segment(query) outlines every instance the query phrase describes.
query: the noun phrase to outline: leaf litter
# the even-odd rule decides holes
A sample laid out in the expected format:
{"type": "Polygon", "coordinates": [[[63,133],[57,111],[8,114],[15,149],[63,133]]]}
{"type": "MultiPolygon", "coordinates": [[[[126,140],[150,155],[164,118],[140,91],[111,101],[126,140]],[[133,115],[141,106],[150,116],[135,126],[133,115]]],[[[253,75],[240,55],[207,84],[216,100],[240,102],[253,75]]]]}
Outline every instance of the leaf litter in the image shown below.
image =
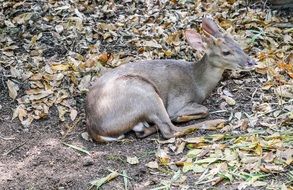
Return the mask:
{"type": "MultiPolygon", "coordinates": [[[[168,173],[170,180],[156,189],[169,189],[173,186],[184,187],[184,180],[177,180],[184,175],[192,174],[194,178],[194,185],[207,184],[216,185],[222,182],[237,184],[239,190],[249,186],[287,189],[292,188],[292,172],[288,174],[285,182],[267,181],[272,175],[292,170],[293,138],[292,124],[293,114],[292,98],[293,94],[293,62],[292,43],[293,34],[291,17],[274,10],[253,4],[247,7],[245,1],[168,1],[164,0],[156,2],[148,1],[135,2],[129,1],[101,1],[94,3],[90,1],[57,1],[51,0],[43,3],[5,1],[1,3],[0,23],[0,75],[6,84],[9,96],[19,104],[14,109],[12,119],[19,119],[23,127],[29,127],[33,121],[48,118],[52,107],[57,107],[60,121],[76,121],[81,111],[76,97],[84,96],[93,80],[110,68],[136,60],[171,58],[194,61],[203,55],[200,51],[193,53],[183,39],[183,30],[190,28],[199,29],[202,16],[209,14],[218,21],[219,25],[235,37],[258,63],[255,70],[259,83],[250,98],[253,106],[246,111],[237,112],[230,116],[228,125],[215,128],[211,134],[198,137],[180,138],[160,141],[156,156],[153,161],[145,165],[152,171],[168,173]]],[[[220,109],[229,111],[240,104],[232,92],[225,90],[220,94],[223,100],[220,109]]],[[[116,177],[118,173],[113,172],[108,176],[91,184],[98,187],[116,177]]],[[[241,87],[250,82],[237,78],[233,81],[241,87]]],[[[69,144],[64,144],[83,153],[90,154],[87,150],[69,144]]],[[[139,163],[137,157],[128,157],[127,161],[131,164],[139,163]]]]}

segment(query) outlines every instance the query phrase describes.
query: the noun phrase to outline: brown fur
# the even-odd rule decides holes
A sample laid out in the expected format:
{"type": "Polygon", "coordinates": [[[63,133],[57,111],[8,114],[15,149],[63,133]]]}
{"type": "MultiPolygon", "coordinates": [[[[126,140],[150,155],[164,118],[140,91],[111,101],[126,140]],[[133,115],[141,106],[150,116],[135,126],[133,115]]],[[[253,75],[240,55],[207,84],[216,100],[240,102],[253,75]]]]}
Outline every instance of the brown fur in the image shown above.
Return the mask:
{"type": "Polygon", "coordinates": [[[132,79],[139,80],[143,82],[147,83],[152,86],[156,93],[159,95],[159,91],[154,83],[153,83],[149,80],[141,76],[137,75],[127,74],[129,75],[125,75],[118,77],[120,78],[116,78],[119,80],[120,79],[128,80],[126,79],[132,79]]]}

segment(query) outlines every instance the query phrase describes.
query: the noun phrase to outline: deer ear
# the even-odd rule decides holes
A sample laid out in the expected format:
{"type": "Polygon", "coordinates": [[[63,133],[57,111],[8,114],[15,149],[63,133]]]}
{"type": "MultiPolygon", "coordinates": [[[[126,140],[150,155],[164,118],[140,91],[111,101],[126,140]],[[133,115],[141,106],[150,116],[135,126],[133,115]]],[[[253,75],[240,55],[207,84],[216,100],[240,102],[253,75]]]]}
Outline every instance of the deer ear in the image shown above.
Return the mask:
{"type": "Polygon", "coordinates": [[[214,37],[220,37],[221,35],[221,33],[217,25],[211,18],[205,17],[202,20],[202,28],[204,31],[206,33],[214,37]]]}
{"type": "Polygon", "coordinates": [[[185,31],[185,36],[187,40],[187,41],[191,47],[199,51],[204,51],[205,49],[204,43],[200,34],[199,34],[193,30],[189,30],[191,29],[185,31]]]}

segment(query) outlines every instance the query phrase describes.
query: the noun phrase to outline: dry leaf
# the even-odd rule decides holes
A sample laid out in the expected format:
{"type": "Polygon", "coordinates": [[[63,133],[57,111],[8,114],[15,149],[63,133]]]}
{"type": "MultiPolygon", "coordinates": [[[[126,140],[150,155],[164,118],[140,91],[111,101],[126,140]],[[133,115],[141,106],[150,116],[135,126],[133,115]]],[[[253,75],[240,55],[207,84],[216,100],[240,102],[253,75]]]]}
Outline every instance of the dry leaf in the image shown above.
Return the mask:
{"type": "Polygon", "coordinates": [[[175,155],[181,154],[183,151],[186,145],[186,142],[181,142],[177,149],[177,152],[176,150],[175,155]]]}
{"type": "Polygon", "coordinates": [[[281,97],[288,98],[289,98],[293,99],[293,85],[284,85],[280,86],[276,88],[275,89],[275,94],[281,97]]]}
{"type": "Polygon", "coordinates": [[[77,110],[73,109],[70,109],[70,115],[71,121],[74,121],[78,113],[77,110]]]}
{"type": "Polygon", "coordinates": [[[237,103],[236,102],[233,98],[226,96],[221,96],[227,103],[228,105],[233,106],[237,103]]]}
{"type": "Polygon", "coordinates": [[[81,91],[88,91],[89,85],[90,85],[91,75],[87,75],[83,77],[80,82],[78,86],[78,89],[81,91]]]}
{"type": "Polygon", "coordinates": [[[155,161],[153,161],[146,164],[146,166],[150,168],[155,169],[159,168],[159,166],[157,162],[155,161]]]}
{"type": "Polygon", "coordinates": [[[170,156],[168,156],[167,152],[164,150],[159,148],[156,153],[156,155],[158,159],[160,165],[168,165],[170,161],[170,156]]]}
{"type": "Polygon", "coordinates": [[[15,99],[17,97],[17,93],[19,89],[18,85],[13,82],[10,80],[9,79],[6,83],[9,91],[9,96],[13,99],[15,99]]]}
{"type": "Polygon", "coordinates": [[[139,162],[138,158],[135,156],[133,157],[127,157],[127,162],[132,165],[138,164],[139,162]]]}
{"type": "Polygon", "coordinates": [[[162,140],[158,140],[159,143],[162,144],[167,144],[174,143],[175,142],[175,138],[169,138],[171,139],[160,141],[162,140]]]}

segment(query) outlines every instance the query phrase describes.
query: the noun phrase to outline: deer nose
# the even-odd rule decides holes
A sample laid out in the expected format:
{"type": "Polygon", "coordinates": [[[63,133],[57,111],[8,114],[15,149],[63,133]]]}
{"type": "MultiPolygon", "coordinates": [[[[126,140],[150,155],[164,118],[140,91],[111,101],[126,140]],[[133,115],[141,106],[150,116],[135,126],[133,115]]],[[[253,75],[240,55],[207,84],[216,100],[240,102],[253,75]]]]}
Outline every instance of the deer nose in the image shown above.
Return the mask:
{"type": "Polygon", "coordinates": [[[248,66],[252,66],[256,65],[256,62],[252,59],[248,59],[248,63],[247,61],[248,65],[248,66]]]}

